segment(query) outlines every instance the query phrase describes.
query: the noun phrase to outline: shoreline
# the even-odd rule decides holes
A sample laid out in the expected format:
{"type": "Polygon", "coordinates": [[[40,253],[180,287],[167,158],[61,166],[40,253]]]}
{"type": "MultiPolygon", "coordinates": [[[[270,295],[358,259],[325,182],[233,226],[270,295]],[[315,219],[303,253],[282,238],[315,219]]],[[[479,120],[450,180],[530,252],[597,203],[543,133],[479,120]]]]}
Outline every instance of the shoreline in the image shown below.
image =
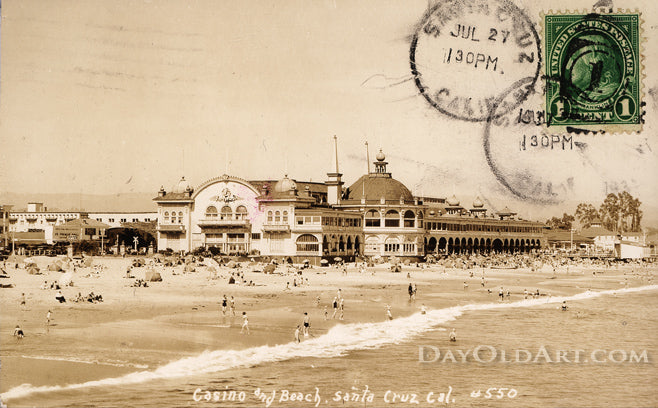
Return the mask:
{"type": "MultiPolygon", "coordinates": [[[[171,269],[162,273],[164,282],[153,282],[146,288],[132,288],[126,284],[132,281],[121,277],[129,259],[113,258],[94,258],[95,263],[105,266],[98,277],[86,277],[89,268],[81,268],[74,277],[74,287],[61,289],[68,303],[58,304],[54,298],[56,290],[39,290],[40,284],[62,276],[61,272],[49,272],[44,275],[28,275],[25,270],[9,270],[15,288],[3,289],[1,318],[4,324],[0,333],[2,337],[2,393],[24,383],[40,386],[61,385],[118,376],[137,371],[150,371],[177,360],[211,351],[238,351],[264,345],[273,346],[292,342],[295,325],[301,324],[303,311],[310,314],[312,336],[322,336],[338,323],[374,323],[386,321],[386,305],[390,303],[394,318],[410,316],[418,312],[423,304],[430,310],[462,305],[498,302],[497,290],[501,285],[511,292],[510,303],[522,299],[524,289],[554,296],[567,296],[582,292],[615,289],[647,285],[641,275],[631,275],[639,266],[616,268],[572,268],[569,275],[548,271],[532,272],[526,269],[485,269],[485,288],[481,286],[480,267],[471,278],[468,270],[456,269],[404,267],[402,273],[387,272],[380,266],[373,275],[361,274],[350,266],[347,276],[332,267],[304,270],[303,277],[309,279],[309,285],[285,290],[286,283],[298,277],[245,272],[245,278],[263,286],[228,285],[228,268],[221,268],[224,280],[207,280],[205,271],[173,275],[171,269]],[[331,319],[331,302],[340,287],[345,300],[345,320],[331,319]],[[70,303],[71,293],[91,291],[103,295],[103,303],[70,303]],[[220,302],[223,293],[236,298],[236,316],[222,316],[220,302]],[[409,302],[407,271],[418,288],[417,300],[409,302]],[[251,334],[240,334],[242,310],[248,312],[251,334]],[[20,324],[27,336],[18,341],[11,336],[15,324],[20,324]],[[44,322],[46,310],[53,310],[53,320],[47,331],[44,322]],[[24,291],[28,306],[22,311],[18,300],[24,291]],[[90,363],[94,361],[105,363],[121,362],[124,366],[90,363]],[[330,320],[324,320],[324,305],[326,304],[330,320]],[[596,277],[591,276],[591,269],[598,270],[596,277]],[[70,361],[73,357],[85,362],[70,361]]],[[[41,267],[53,258],[37,257],[37,261],[41,267]]],[[[133,274],[139,279],[147,268],[140,268],[133,274]]],[[[657,268],[652,265],[641,270],[653,274],[657,268]]]]}

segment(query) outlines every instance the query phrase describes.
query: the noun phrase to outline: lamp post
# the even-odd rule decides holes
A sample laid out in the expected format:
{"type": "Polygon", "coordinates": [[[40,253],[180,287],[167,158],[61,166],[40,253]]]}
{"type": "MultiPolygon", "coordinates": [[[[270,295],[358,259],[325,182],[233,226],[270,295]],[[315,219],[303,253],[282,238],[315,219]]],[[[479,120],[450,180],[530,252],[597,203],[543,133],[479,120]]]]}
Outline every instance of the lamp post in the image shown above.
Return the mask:
{"type": "Polygon", "coordinates": [[[573,252],[573,234],[575,230],[572,227],[570,230],[570,251],[573,252]]]}
{"type": "Polygon", "coordinates": [[[135,252],[137,252],[137,245],[139,241],[139,238],[135,236],[133,239],[135,248],[135,252]]]}
{"type": "Polygon", "coordinates": [[[103,241],[105,230],[103,227],[101,230],[101,255],[103,255],[104,251],[103,241]]]}

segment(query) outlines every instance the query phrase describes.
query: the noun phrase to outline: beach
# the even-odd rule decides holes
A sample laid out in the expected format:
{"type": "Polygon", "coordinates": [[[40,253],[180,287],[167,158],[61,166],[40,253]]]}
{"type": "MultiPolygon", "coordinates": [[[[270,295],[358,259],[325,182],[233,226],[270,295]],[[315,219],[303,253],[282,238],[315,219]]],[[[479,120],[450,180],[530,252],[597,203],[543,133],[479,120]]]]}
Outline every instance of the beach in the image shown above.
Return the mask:
{"type": "MultiPolygon", "coordinates": [[[[568,302],[568,312],[560,316],[558,298],[606,291],[606,302],[623,305],[627,297],[638,296],[624,291],[651,286],[656,265],[615,264],[611,267],[576,265],[554,269],[549,264],[537,269],[451,268],[430,264],[404,265],[401,272],[393,273],[387,264],[366,268],[364,272],[353,264],[338,268],[332,266],[301,269],[301,274],[280,265],[272,275],[252,270],[262,269],[247,261],[234,269],[218,265],[208,258],[193,272],[185,272],[184,265],[165,267],[147,260],[147,266],[132,268],[133,278],[126,278],[126,272],[134,258],[94,257],[90,267],[77,267],[72,274],[73,286],[61,286],[66,303],[55,300],[57,289],[41,289],[41,284],[59,281],[66,273],[47,270],[55,258],[33,257],[43,274],[31,275],[24,269],[8,263],[6,269],[11,277],[2,281],[15,287],[2,289],[1,306],[2,371],[0,378],[2,396],[24,384],[29,388],[63,386],[126,376],[136,372],[152,372],[175,361],[233,353],[241,359],[240,351],[258,350],[260,346],[276,347],[293,343],[296,325],[302,325],[304,312],[310,316],[309,337],[303,337],[300,346],[340,332],[341,328],[378,327],[387,321],[386,311],[389,304],[394,322],[409,324],[401,327],[401,337],[378,343],[376,335],[356,348],[346,344],[340,359],[360,359],[358,350],[383,347],[389,344],[412,344],[430,328],[415,329],[422,307],[431,312],[460,307],[457,319],[435,320],[430,329],[444,339],[452,326],[457,327],[458,338],[475,344],[490,338],[487,325],[477,324],[464,327],[460,321],[470,319],[479,304],[486,307],[484,312],[497,324],[509,320],[515,309],[498,310],[485,305],[533,301],[532,310],[538,309],[556,319],[587,323],[605,317],[593,313],[586,297],[568,302]],[[133,287],[134,281],[144,278],[149,269],[162,274],[162,282],[148,282],[148,287],[133,287]],[[334,297],[344,298],[344,319],[332,318],[334,297]],[[73,301],[79,292],[84,296],[91,292],[102,295],[103,302],[73,301]],[[224,295],[235,298],[235,316],[229,306],[223,314],[221,303],[224,295]],[[241,333],[243,311],[248,315],[249,334],[241,333]],[[26,337],[17,340],[12,334],[17,324],[23,329],[26,337]],[[245,274],[236,284],[228,284],[230,274],[245,274]],[[412,300],[408,293],[409,283],[418,289],[412,300]],[[51,310],[51,322],[47,324],[47,312],[51,310]],[[27,304],[20,305],[23,292],[27,304]],[[502,286],[505,297],[498,297],[502,286]],[[325,305],[329,316],[325,321],[325,305]]],[[[63,406],[70,396],[55,392],[28,392],[4,402],[10,406],[35,405],[63,406]]],[[[250,354],[250,360],[231,362],[229,369],[262,371],[263,367],[298,357],[259,360],[250,354]]],[[[629,342],[626,346],[655,347],[655,331],[629,342]]],[[[189,401],[195,387],[182,387],[179,394],[189,401]]],[[[633,329],[618,322],[610,322],[610,331],[633,329]]],[[[639,405],[654,406],[658,401],[651,393],[639,405]]],[[[205,367],[198,372],[215,373],[223,370],[220,366],[205,367]]],[[[608,330],[597,328],[593,338],[604,336],[608,330]]],[[[655,314],[655,300],[643,314],[655,314]]],[[[655,288],[641,294],[655,299],[655,288]]],[[[520,345],[528,336],[516,333],[520,345]]],[[[656,320],[651,320],[647,328],[656,328],[656,320]]],[[[108,401],[99,400],[95,405],[104,406],[108,401]]],[[[180,378],[166,375],[152,378],[180,378]]],[[[657,372],[652,361],[649,369],[657,372]]]]}

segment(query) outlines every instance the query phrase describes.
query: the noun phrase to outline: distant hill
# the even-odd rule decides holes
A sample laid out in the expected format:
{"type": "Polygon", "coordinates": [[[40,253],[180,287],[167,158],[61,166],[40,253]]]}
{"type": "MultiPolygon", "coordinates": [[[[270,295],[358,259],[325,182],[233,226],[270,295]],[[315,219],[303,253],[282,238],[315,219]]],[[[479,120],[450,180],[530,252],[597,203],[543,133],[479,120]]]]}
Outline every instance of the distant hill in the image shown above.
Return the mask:
{"type": "Polygon", "coordinates": [[[15,211],[25,210],[28,202],[41,202],[50,211],[78,210],[91,212],[112,211],[124,212],[139,211],[157,211],[157,206],[152,200],[158,193],[126,193],[102,195],[72,193],[68,194],[39,194],[5,193],[0,192],[0,204],[6,204],[13,205],[15,211]]]}

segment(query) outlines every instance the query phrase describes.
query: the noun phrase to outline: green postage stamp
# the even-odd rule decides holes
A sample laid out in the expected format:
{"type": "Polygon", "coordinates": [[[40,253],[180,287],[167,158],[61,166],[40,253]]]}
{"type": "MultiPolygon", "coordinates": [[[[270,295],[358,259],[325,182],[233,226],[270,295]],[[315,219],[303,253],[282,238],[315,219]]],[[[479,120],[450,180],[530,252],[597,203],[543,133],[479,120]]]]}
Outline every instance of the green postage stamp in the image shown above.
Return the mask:
{"type": "Polygon", "coordinates": [[[546,78],[546,121],[549,131],[557,132],[584,129],[589,131],[622,132],[640,131],[642,126],[642,75],[640,13],[628,13],[624,14],[544,14],[544,34],[546,78]]]}

